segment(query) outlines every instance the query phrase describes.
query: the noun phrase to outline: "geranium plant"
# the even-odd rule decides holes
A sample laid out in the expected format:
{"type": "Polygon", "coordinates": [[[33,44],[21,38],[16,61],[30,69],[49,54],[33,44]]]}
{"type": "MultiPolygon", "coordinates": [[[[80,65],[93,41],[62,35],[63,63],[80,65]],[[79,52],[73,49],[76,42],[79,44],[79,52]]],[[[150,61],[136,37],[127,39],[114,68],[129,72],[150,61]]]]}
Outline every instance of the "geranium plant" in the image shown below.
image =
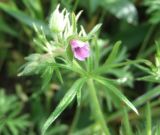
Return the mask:
{"type": "MultiPolygon", "coordinates": [[[[65,84],[66,80],[63,80],[63,73],[61,73],[61,69],[67,70],[70,74],[74,73],[74,79],[70,88],[52,113],[49,117],[44,124],[42,128],[42,134],[44,134],[48,128],[58,117],[71,102],[77,97],[77,102],[79,107],[82,101],[82,96],[86,93],[88,98],[90,102],[88,104],[92,111],[95,120],[97,121],[102,134],[103,133],[106,135],[111,135],[105,119],[98,97],[99,86],[104,89],[108,92],[109,96],[116,96],[118,100],[122,101],[128,106],[127,110],[132,109],[137,115],[138,112],[134,105],[130,102],[118,88],[118,84],[119,85],[128,81],[130,76],[126,75],[122,77],[118,77],[114,79],[109,76],[113,74],[112,69],[123,69],[127,67],[132,64],[140,67],[139,63],[144,63],[148,66],[152,64],[149,61],[141,59],[133,61],[124,61],[123,57],[119,60],[119,53],[121,41],[116,42],[114,46],[105,61],[101,62],[100,54],[103,48],[97,44],[97,36],[96,36],[101,24],[97,24],[88,34],[83,27],[78,25],[78,20],[82,12],[81,11],[76,15],[67,11],[66,9],[60,10],[60,5],[58,5],[51,15],[49,21],[49,27],[50,31],[48,35],[44,34],[44,28],[38,29],[35,24],[34,26],[37,36],[34,40],[35,43],[41,52],[39,53],[32,54],[25,58],[27,62],[22,68],[18,76],[26,75],[30,75],[37,74],[41,75],[43,79],[42,90],[45,89],[54,74],[56,74],[61,83],[65,84]],[[86,89],[83,92],[82,89],[86,89]]],[[[112,101],[113,103],[116,101],[112,101]]]]}

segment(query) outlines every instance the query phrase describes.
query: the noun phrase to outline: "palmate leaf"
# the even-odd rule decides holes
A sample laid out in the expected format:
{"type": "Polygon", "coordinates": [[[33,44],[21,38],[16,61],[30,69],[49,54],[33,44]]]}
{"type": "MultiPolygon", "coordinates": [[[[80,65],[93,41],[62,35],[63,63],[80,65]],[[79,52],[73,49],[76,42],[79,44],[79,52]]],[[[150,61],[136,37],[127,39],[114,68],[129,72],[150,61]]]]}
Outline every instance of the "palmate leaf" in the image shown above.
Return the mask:
{"type": "Polygon", "coordinates": [[[44,124],[42,128],[42,135],[44,135],[44,134],[49,127],[56,119],[64,110],[73,100],[76,95],[78,90],[82,88],[83,85],[86,80],[86,78],[82,78],[78,80],[77,80],[68,91],[63,98],[56,108],[49,117],[44,124]]]}
{"type": "Polygon", "coordinates": [[[125,104],[129,106],[127,107],[130,107],[137,115],[138,113],[138,112],[134,105],[122,94],[119,90],[106,79],[102,77],[98,76],[98,77],[93,78],[98,82],[102,84],[112,92],[119,98],[124,102],[127,103],[125,104]]]}

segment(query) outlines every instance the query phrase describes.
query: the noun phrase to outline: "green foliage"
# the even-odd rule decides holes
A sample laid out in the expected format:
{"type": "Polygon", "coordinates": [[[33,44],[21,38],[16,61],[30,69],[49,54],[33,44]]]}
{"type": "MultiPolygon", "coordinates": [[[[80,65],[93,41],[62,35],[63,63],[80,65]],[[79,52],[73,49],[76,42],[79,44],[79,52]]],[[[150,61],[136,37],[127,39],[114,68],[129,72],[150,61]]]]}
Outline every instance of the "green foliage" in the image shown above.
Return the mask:
{"type": "Polygon", "coordinates": [[[154,24],[158,24],[160,21],[159,17],[160,19],[160,1],[158,0],[151,1],[149,0],[145,0],[145,3],[144,3],[147,7],[148,5],[148,8],[147,13],[150,14],[150,22],[154,24]]]}
{"type": "Polygon", "coordinates": [[[27,25],[33,28],[33,24],[37,24],[36,25],[38,28],[43,27],[46,34],[47,32],[48,34],[48,28],[45,24],[45,23],[38,20],[36,20],[28,16],[17,8],[15,5],[9,5],[2,3],[0,3],[0,9],[4,11],[18,20],[27,25]]]}
{"type": "Polygon", "coordinates": [[[27,126],[28,128],[29,123],[28,119],[28,115],[24,114],[22,116],[22,108],[23,106],[22,101],[21,103],[15,95],[12,95],[8,96],[4,93],[4,89],[1,89],[0,92],[0,124],[0,134],[4,135],[8,135],[10,134],[14,135],[18,135],[26,131],[27,126]]]}
{"type": "Polygon", "coordinates": [[[55,120],[64,110],[72,101],[76,95],[77,93],[77,91],[81,91],[81,89],[83,85],[86,80],[87,79],[83,78],[78,80],[77,80],[68,91],[59,104],[56,108],[55,110],[50,116],[45,123],[42,129],[42,135],[45,133],[48,128],[55,120]]]}
{"type": "MultiPolygon", "coordinates": [[[[0,75],[0,87],[6,88],[0,90],[0,134],[5,135],[26,135],[37,135],[41,134],[48,135],[62,135],[66,134],[79,135],[151,135],[160,135],[159,115],[160,111],[160,103],[159,99],[160,91],[160,35],[159,31],[160,15],[160,5],[159,0],[146,0],[142,1],[138,0],[88,0],[84,1],[76,0],[54,0],[48,1],[34,0],[24,0],[20,1],[6,0],[0,3],[0,75]],[[89,44],[90,52],[90,56],[84,61],[80,61],[75,58],[71,44],[72,38],[89,44]],[[58,4],[60,4],[58,16],[53,22],[59,21],[60,15],[64,15],[59,23],[55,27],[62,26],[67,21],[67,25],[60,31],[55,32],[48,26],[51,22],[51,14],[58,4]],[[11,91],[10,88],[15,88],[15,91],[11,91]],[[53,112],[52,108],[55,108],[53,112]]],[[[54,28],[56,23],[53,23],[54,28]]]]}
{"type": "Polygon", "coordinates": [[[35,54],[33,54],[25,58],[28,62],[28,64],[27,62],[25,66],[24,64],[24,69],[18,74],[19,76],[26,75],[30,75],[36,73],[34,74],[39,74],[45,72],[45,69],[47,65],[50,66],[52,66],[53,62],[52,57],[51,57],[47,55],[35,54]]]}
{"type": "Polygon", "coordinates": [[[118,95],[118,99],[119,98],[123,101],[134,111],[138,114],[138,111],[137,110],[131,102],[117,89],[111,82],[106,79],[102,77],[95,77],[95,80],[102,84],[109,90],[111,90],[111,92],[113,92],[117,97],[118,95]]]}
{"type": "Polygon", "coordinates": [[[114,61],[114,59],[115,61],[119,52],[119,48],[121,43],[120,41],[116,43],[115,44],[111,52],[105,62],[105,65],[111,65],[114,61]]]}

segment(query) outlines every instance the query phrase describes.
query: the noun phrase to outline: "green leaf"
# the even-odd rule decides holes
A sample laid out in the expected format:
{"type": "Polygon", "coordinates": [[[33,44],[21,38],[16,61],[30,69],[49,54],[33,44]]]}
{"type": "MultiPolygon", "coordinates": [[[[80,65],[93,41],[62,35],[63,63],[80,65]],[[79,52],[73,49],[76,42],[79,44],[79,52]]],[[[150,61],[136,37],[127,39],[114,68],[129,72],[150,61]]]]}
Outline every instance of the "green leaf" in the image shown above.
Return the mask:
{"type": "Polygon", "coordinates": [[[37,28],[41,29],[42,27],[44,31],[47,35],[48,34],[50,33],[49,30],[48,26],[44,23],[43,22],[32,18],[27,15],[26,14],[15,7],[12,6],[8,4],[5,4],[1,2],[0,5],[0,9],[7,13],[18,20],[27,25],[31,27],[32,28],[33,28],[33,24],[35,24],[37,28]]]}
{"type": "Polygon", "coordinates": [[[27,7],[27,11],[30,12],[30,15],[31,13],[32,17],[40,19],[43,19],[43,12],[41,0],[33,0],[35,1],[31,0],[22,0],[22,1],[25,5],[27,7]]]}
{"type": "Polygon", "coordinates": [[[52,78],[52,77],[54,70],[53,66],[50,66],[46,67],[46,68],[43,74],[42,75],[43,80],[42,89],[45,89],[49,83],[52,78]]]}
{"type": "Polygon", "coordinates": [[[18,76],[22,76],[29,75],[33,74],[38,71],[37,68],[38,66],[39,68],[39,64],[36,60],[35,62],[28,62],[21,67],[21,70],[24,66],[24,68],[18,75],[18,76]]]}
{"type": "Polygon", "coordinates": [[[15,124],[11,122],[13,121],[8,121],[8,125],[10,132],[11,130],[12,135],[17,135],[18,133],[18,128],[17,130],[16,126],[12,126],[15,124]]]}
{"type": "Polygon", "coordinates": [[[142,77],[136,79],[140,81],[145,81],[155,83],[159,83],[160,81],[160,77],[159,76],[147,75],[149,76],[146,76],[142,77]]]}
{"type": "Polygon", "coordinates": [[[18,37],[18,33],[15,29],[14,31],[14,28],[10,26],[12,25],[7,24],[3,18],[0,18],[0,31],[7,33],[13,36],[18,37]]]}
{"type": "Polygon", "coordinates": [[[6,135],[6,132],[13,135],[17,135],[21,134],[21,131],[27,129],[27,128],[29,124],[28,117],[29,116],[24,114],[22,115],[21,116],[23,105],[24,104],[20,101],[18,99],[16,95],[6,95],[4,89],[0,89],[0,121],[0,134],[4,134],[6,135]]]}
{"type": "MultiPolygon", "coordinates": [[[[89,6],[89,12],[93,15],[94,12],[96,12],[96,10],[99,6],[100,5],[100,1],[98,0],[89,0],[89,3],[88,4],[90,5],[85,5],[88,7],[89,6]]],[[[83,2],[83,1],[82,0],[82,2],[83,2]]]]}
{"type": "Polygon", "coordinates": [[[41,54],[37,53],[33,53],[35,54],[30,54],[29,56],[25,57],[25,60],[30,61],[35,61],[40,60],[41,56],[41,54]]]}
{"type": "Polygon", "coordinates": [[[51,66],[53,66],[54,60],[53,62],[54,57],[52,55],[48,54],[42,54],[44,55],[36,54],[32,54],[28,56],[24,59],[28,61],[29,62],[25,63],[22,67],[20,67],[19,71],[20,69],[20,74],[19,72],[18,76],[30,75],[37,74],[41,74],[45,71],[46,67],[51,66]]]}
{"type": "Polygon", "coordinates": [[[133,135],[131,127],[128,116],[126,108],[124,108],[124,125],[126,132],[127,135],[133,135]]]}
{"type": "Polygon", "coordinates": [[[61,74],[58,68],[56,68],[55,71],[58,78],[61,83],[62,85],[63,83],[63,79],[61,74]]]}
{"type": "Polygon", "coordinates": [[[149,73],[147,74],[152,74],[151,67],[143,66],[142,66],[139,64],[134,64],[134,66],[135,66],[144,72],[149,73]]]}
{"type": "Polygon", "coordinates": [[[89,39],[93,37],[91,36],[94,36],[101,26],[103,24],[98,24],[95,26],[94,27],[89,33],[88,36],[89,39]]]}
{"type": "Polygon", "coordinates": [[[109,55],[105,63],[105,65],[108,65],[114,62],[115,61],[117,56],[119,52],[120,44],[121,46],[121,41],[117,41],[114,46],[111,53],[109,55]]]}
{"type": "Polygon", "coordinates": [[[154,24],[158,24],[160,21],[160,4],[159,0],[152,0],[154,1],[149,0],[145,0],[144,3],[145,6],[148,6],[147,11],[148,14],[150,14],[150,20],[149,18],[150,23],[154,24]]]}
{"type": "Polygon", "coordinates": [[[86,78],[82,78],[74,82],[74,84],[72,86],[65,95],[56,108],[52,113],[44,124],[42,128],[42,135],[44,135],[44,134],[49,127],[57,118],[64,110],[73,100],[77,93],[77,92],[83,85],[86,80],[86,78]]]}
{"type": "MultiPolygon", "coordinates": [[[[154,99],[160,95],[160,85],[159,85],[156,87],[151,89],[151,90],[139,97],[133,102],[134,106],[138,107],[141,106],[149,100],[150,100],[154,99]]],[[[107,122],[113,121],[114,120],[120,117],[121,116],[123,116],[123,111],[121,110],[117,111],[119,112],[113,113],[109,118],[108,116],[107,122]]],[[[127,111],[131,110],[129,109],[131,108],[127,108],[127,111]]]]}
{"type": "Polygon", "coordinates": [[[159,85],[156,87],[151,89],[151,90],[139,97],[134,101],[134,105],[137,106],[141,106],[142,105],[149,100],[151,100],[159,96],[160,94],[160,85],[159,85]]]}
{"type": "Polygon", "coordinates": [[[68,130],[69,129],[68,125],[64,124],[58,124],[54,126],[55,127],[46,132],[46,135],[52,135],[65,134],[68,130]]]}
{"type": "Polygon", "coordinates": [[[106,79],[102,77],[98,77],[100,76],[92,78],[94,79],[98,82],[102,84],[112,92],[119,98],[124,102],[127,103],[125,104],[129,106],[127,107],[130,107],[137,115],[138,113],[138,112],[134,105],[119,91],[121,90],[119,90],[112,84],[106,79]]]}
{"type": "Polygon", "coordinates": [[[117,17],[117,18],[126,20],[128,23],[137,24],[138,16],[137,10],[136,9],[133,3],[129,0],[104,0],[104,3],[102,3],[102,6],[108,11],[117,17]]]}

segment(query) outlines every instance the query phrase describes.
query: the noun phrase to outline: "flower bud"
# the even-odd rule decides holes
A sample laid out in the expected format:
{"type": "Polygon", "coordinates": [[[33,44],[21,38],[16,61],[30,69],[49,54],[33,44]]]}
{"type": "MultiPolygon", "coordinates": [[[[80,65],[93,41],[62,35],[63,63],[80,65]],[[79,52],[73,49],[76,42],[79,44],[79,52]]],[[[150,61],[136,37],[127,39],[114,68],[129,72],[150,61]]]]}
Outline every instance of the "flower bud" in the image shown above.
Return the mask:
{"type": "Polygon", "coordinates": [[[53,12],[50,18],[49,25],[50,29],[54,32],[62,32],[64,29],[66,25],[66,21],[64,13],[65,11],[64,9],[61,13],[59,10],[59,6],[60,6],[59,4],[53,12]]]}

